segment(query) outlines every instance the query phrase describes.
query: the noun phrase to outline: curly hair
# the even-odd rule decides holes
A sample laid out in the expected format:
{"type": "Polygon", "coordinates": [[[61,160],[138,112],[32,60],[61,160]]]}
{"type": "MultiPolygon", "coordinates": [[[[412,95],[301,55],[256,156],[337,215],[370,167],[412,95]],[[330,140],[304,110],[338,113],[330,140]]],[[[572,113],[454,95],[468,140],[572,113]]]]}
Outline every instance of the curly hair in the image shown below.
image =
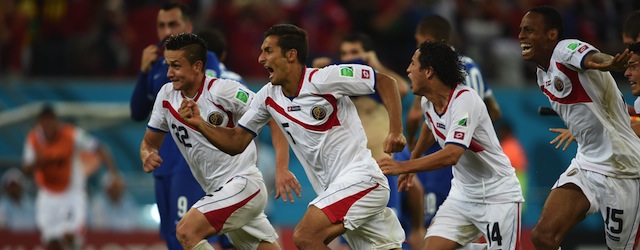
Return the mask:
{"type": "MultiPolygon", "coordinates": [[[[192,64],[198,61],[202,61],[205,66],[207,62],[207,47],[206,42],[195,34],[191,33],[180,33],[182,34],[174,35],[170,36],[165,43],[165,49],[171,51],[181,50],[185,51],[185,58],[192,64]]],[[[205,67],[202,68],[204,73],[205,67]]]]}
{"type": "Polygon", "coordinates": [[[424,41],[419,47],[420,54],[418,58],[421,70],[430,67],[432,67],[435,73],[442,82],[450,87],[455,88],[457,84],[462,83],[465,75],[463,65],[460,59],[460,55],[449,45],[442,41],[424,41]]]}
{"type": "Polygon", "coordinates": [[[282,54],[284,57],[286,52],[292,49],[297,49],[297,58],[300,64],[305,64],[308,57],[308,37],[306,31],[294,25],[290,24],[278,24],[269,28],[264,34],[264,38],[271,36],[277,36],[278,40],[277,44],[281,49],[282,54]]]}

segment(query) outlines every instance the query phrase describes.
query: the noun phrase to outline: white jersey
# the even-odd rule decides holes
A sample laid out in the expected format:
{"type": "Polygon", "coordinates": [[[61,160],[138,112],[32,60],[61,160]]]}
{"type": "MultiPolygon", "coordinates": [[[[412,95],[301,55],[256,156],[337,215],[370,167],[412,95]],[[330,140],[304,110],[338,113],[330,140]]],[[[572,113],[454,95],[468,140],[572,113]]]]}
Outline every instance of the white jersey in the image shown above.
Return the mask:
{"type": "MultiPolygon", "coordinates": [[[[212,193],[235,175],[261,175],[256,165],[257,158],[255,142],[251,142],[243,153],[234,156],[228,155],[215,147],[199,132],[181,119],[177,111],[185,97],[180,91],[173,89],[173,82],[164,85],[158,93],[148,125],[149,129],[170,133],[183,156],[187,162],[193,175],[206,193],[212,193]]],[[[255,94],[239,83],[229,80],[206,77],[200,89],[193,99],[197,104],[203,119],[213,125],[229,127],[234,127],[239,119],[248,108],[255,94]]]]}
{"type": "Polygon", "coordinates": [[[537,82],[544,94],[548,97],[552,107],[562,118],[570,131],[574,136],[578,144],[578,151],[575,158],[581,168],[617,178],[640,178],[640,140],[630,128],[628,111],[622,95],[610,73],[597,70],[585,70],[582,64],[586,55],[598,50],[591,45],[575,39],[561,40],[556,46],[547,69],[537,68],[537,82]]]}
{"type": "Polygon", "coordinates": [[[453,168],[452,187],[448,197],[452,199],[471,202],[492,203],[524,202],[521,187],[508,158],[503,152],[484,104],[478,95],[468,86],[459,84],[451,93],[448,105],[441,114],[436,113],[432,102],[423,96],[421,105],[426,117],[425,122],[439,145],[444,148],[446,144],[453,143],[467,148],[453,168]]]}
{"type": "Polygon", "coordinates": [[[634,102],[634,111],[638,114],[640,114],[640,97],[637,97],[635,101],[634,102]]]}
{"type": "Polygon", "coordinates": [[[288,97],[283,94],[281,87],[267,83],[256,95],[249,111],[240,119],[239,124],[255,135],[272,117],[283,131],[294,152],[306,171],[308,178],[316,193],[320,193],[338,178],[359,178],[366,181],[373,179],[388,189],[388,183],[367,146],[367,139],[356,109],[349,96],[369,95],[375,92],[375,72],[370,66],[356,64],[331,65],[321,69],[305,68],[296,97],[288,97]]]}

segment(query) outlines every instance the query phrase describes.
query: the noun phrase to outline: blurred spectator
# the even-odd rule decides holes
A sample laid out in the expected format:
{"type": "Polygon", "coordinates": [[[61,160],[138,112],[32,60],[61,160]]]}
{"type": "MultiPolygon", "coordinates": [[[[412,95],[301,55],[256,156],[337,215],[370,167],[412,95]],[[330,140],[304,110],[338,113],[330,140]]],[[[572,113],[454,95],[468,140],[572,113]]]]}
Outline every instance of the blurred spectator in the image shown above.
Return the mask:
{"type": "Polygon", "coordinates": [[[37,225],[44,243],[48,249],[64,249],[70,247],[80,247],[82,240],[82,234],[86,218],[86,177],[94,172],[95,166],[104,161],[112,175],[119,177],[116,167],[109,150],[94,137],[88,134],[83,129],[59,121],[53,107],[47,104],[42,109],[37,119],[37,124],[28,134],[25,141],[23,156],[23,168],[26,173],[33,175],[38,188],[36,199],[36,211],[35,216],[37,225]],[[97,160],[91,160],[91,155],[98,156],[97,160]],[[84,166],[85,161],[90,162],[92,166],[84,166]],[[81,152],[91,152],[83,156],[81,152]]]}
{"type": "Polygon", "coordinates": [[[34,1],[4,0],[0,0],[0,28],[0,72],[7,72],[12,75],[19,75],[24,73],[27,69],[29,61],[25,60],[29,52],[29,44],[31,39],[29,27],[30,23],[35,15],[35,5],[34,1]]]}
{"type": "MultiPolygon", "coordinates": [[[[518,139],[515,135],[511,126],[508,122],[502,122],[497,126],[498,130],[497,132],[503,152],[505,153],[511,162],[511,165],[515,168],[515,172],[518,179],[521,185],[522,189],[523,196],[527,199],[527,187],[528,183],[527,170],[528,161],[527,159],[525,150],[518,139]]],[[[524,211],[526,204],[526,202],[522,204],[522,211],[524,211]]]]}
{"type": "Polygon", "coordinates": [[[228,55],[227,49],[228,45],[226,38],[222,32],[218,29],[209,29],[199,32],[197,35],[203,39],[204,39],[207,45],[207,49],[212,52],[218,56],[219,62],[220,74],[219,78],[228,79],[234,80],[242,83],[246,85],[242,77],[238,74],[228,69],[224,63],[228,55]]]}
{"type": "Polygon", "coordinates": [[[138,229],[138,224],[137,207],[131,195],[126,190],[125,183],[119,178],[115,178],[110,174],[104,174],[101,181],[102,187],[101,192],[96,194],[92,199],[90,205],[91,209],[89,222],[91,229],[107,231],[130,231],[138,229]]]}
{"type": "Polygon", "coordinates": [[[4,196],[0,197],[0,228],[15,232],[26,231],[32,231],[36,230],[34,198],[26,192],[27,183],[28,183],[22,172],[17,168],[11,168],[5,172],[0,180],[4,196]]]}

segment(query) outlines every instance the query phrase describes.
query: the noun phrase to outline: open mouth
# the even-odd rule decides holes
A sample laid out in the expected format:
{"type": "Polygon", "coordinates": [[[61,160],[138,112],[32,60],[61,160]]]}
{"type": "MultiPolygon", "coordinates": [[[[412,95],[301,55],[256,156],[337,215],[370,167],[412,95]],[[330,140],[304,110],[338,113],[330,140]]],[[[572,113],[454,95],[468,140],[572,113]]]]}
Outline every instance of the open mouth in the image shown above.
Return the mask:
{"type": "Polygon", "coordinates": [[[270,67],[266,66],[265,65],[265,69],[268,71],[269,75],[269,79],[270,78],[272,77],[274,73],[274,69],[270,67]]]}
{"type": "Polygon", "coordinates": [[[532,48],[532,45],[528,43],[521,43],[520,46],[522,50],[522,55],[524,55],[530,53],[532,48]]]}

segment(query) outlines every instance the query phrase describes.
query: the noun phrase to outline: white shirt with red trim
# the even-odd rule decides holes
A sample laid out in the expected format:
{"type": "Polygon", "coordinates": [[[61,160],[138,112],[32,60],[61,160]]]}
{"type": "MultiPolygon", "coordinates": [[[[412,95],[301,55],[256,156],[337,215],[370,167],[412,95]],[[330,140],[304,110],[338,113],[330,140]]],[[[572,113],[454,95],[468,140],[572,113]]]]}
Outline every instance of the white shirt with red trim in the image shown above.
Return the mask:
{"type": "MultiPolygon", "coordinates": [[[[148,125],[148,129],[169,133],[173,138],[180,151],[190,167],[192,174],[202,187],[206,193],[212,193],[236,175],[261,175],[256,165],[257,158],[255,142],[251,142],[243,153],[234,156],[228,155],[215,147],[200,133],[181,119],[178,110],[185,96],[178,90],[173,90],[173,82],[164,85],[158,93],[148,125]]],[[[236,81],[206,77],[203,81],[203,84],[194,98],[200,110],[202,118],[213,125],[219,126],[234,127],[241,116],[245,113],[254,97],[254,93],[236,81]]]]}
{"type": "Polygon", "coordinates": [[[356,109],[349,96],[369,95],[375,92],[375,72],[370,66],[356,64],[331,65],[321,69],[305,68],[299,86],[297,95],[289,98],[283,94],[281,87],[267,83],[256,95],[250,109],[239,121],[240,126],[255,134],[273,117],[283,131],[291,147],[304,168],[310,182],[317,193],[321,193],[332,183],[341,178],[358,179],[369,181],[373,179],[388,189],[388,182],[367,147],[367,139],[356,109]]]}
{"type": "Polygon", "coordinates": [[[439,145],[444,148],[446,144],[455,144],[467,148],[453,168],[452,188],[447,198],[463,201],[485,203],[497,203],[524,202],[521,187],[508,158],[503,152],[484,103],[471,87],[460,84],[451,92],[448,105],[441,114],[436,113],[433,103],[423,96],[420,103],[425,114],[425,122],[439,145]]]}
{"type": "Polygon", "coordinates": [[[597,70],[586,70],[582,62],[588,53],[597,52],[596,48],[589,44],[579,40],[569,39],[558,42],[555,48],[547,69],[537,68],[537,82],[544,94],[548,97],[552,107],[562,118],[570,131],[576,139],[578,146],[577,154],[575,158],[580,168],[600,173],[609,176],[619,178],[640,178],[640,139],[634,133],[630,127],[628,111],[622,95],[610,73],[597,70]]]}

